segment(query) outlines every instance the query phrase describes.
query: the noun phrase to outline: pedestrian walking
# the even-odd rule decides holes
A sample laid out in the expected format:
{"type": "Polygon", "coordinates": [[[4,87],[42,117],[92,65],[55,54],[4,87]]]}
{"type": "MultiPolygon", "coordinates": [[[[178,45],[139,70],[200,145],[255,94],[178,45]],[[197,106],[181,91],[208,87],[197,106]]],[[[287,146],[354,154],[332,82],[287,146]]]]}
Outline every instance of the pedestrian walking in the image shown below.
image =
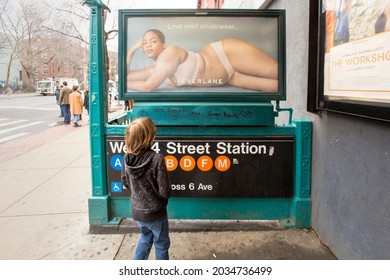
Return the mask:
{"type": "Polygon", "coordinates": [[[64,118],[64,124],[66,125],[70,124],[71,113],[70,112],[69,96],[71,92],[71,90],[67,87],[67,83],[65,80],[63,83],[63,87],[64,88],[60,89],[60,95],[58,103],[60,106],[62,114],[64,118]]]}
{"type": "Polygon", "coordinates": [[[70,95],[69,97],[70,109],[71,113],[73,116],[73,126],[75,127],[79,127],[78,121],[81,120],[81,117],[83,109],[83,105],[82,96],[78,89],[79,89],[79,86],[75,85],[74,87],[73,85],[73,91],[70,95]]]}
{"type": "Polygon", "coordinates": [[[84,107],[86,110],[88,115],[89,113],[89,89],[90,88],[86,87],[84,93],[84,107]]]}

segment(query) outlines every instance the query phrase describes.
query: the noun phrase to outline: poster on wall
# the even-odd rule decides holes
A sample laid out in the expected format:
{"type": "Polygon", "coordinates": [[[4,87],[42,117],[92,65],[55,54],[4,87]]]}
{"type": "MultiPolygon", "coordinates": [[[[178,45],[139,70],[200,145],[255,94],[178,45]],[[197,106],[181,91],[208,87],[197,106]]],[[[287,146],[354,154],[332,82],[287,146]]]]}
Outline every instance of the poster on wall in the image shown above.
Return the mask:
{"type": "Polygon", "coordinates": [[[319,19],[312,17],[311,30],[318,28],[320,35],[318,54],[319,70],[318,74],[320,82],[318,95],[319,107],[324,109],[384,120],[390,120],[390,0],[323,0],[313,4],[318,6],[319,19]]]}
{"type": "Polygon", "coordinates": [[[234,99],[285,100],[285,11],[231,10],[176,10],[119,10],[119,94],[122,99],[171,101],[176,100],[194,100],[199,101],[208,100],[234,99]]]}

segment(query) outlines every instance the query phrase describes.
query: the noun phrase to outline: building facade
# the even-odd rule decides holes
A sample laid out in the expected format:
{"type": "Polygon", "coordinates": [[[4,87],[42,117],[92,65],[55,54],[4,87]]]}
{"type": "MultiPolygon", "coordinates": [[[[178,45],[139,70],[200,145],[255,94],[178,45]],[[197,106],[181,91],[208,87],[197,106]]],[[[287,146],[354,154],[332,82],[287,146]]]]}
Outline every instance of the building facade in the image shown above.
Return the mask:
{"type": "Polygon", "coordinates": [[[21,64],[23,65],[22,78],[23,88],[29,88],[34,87],[35,83],[40,80],[53,79],[59,77],[77,78],[80,84],[84,84],[88,79],[88,49],[81,46],[76,42],[65,44],[59,42],[52,38],[44,38],[36,41],[31,45],[24,48],[25,50],[22,54],[21,64]]]}

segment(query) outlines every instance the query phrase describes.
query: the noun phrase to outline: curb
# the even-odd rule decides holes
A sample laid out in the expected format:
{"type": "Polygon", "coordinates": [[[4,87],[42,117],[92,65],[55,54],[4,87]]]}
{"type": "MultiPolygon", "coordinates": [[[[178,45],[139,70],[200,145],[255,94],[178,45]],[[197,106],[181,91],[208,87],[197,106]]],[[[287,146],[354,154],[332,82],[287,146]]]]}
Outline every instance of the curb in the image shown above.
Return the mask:
{"type": "MultiPolygon", "coordinates": [[[[259,220],[261,221],[247,220],[185,220],[169,219],[169,228],[170,232],[208,232],[237,231],[267,231],[284,230],[287,229],[278,222],[280,221],[267,221],[259,220]]],[[[90,225],[89,230],[89,234],[120,234],[139,233],[139,228],[136,222],[132,219],[122,219],[119,224],[90,225]]]]}

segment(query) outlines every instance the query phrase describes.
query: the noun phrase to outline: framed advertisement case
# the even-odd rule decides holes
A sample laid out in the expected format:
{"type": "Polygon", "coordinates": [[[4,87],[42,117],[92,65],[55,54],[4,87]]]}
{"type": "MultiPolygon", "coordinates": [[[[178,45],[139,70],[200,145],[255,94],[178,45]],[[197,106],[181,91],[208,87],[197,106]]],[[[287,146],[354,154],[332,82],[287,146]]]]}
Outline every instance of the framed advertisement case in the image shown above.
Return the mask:
{"type": "Polygon", "coordinates": [[[256,10],[119,10],[119,98],[143,101],[259,101],[286,100],[285,75],[285,13],[281,10],[264,11],[256,10]],[[158,30],[164,38],[164,55],[152,55],[151,47],[146,45],[148,38],[153,37],[160,39],[161,35],[157,36],[158,30]],[[153,87],[144,87],[145,81],[155,80],[153,87]],[[155,75],[153,79],[148,80],[150,73],[155,75]],[[248,80],[243,81],[243,73],[248,80]]]}
{"type": "Polygon", "coordinates": [[[386,121],[390,121],[390,0],[318,0],[310,2],[309,67],[308,96],[308,111],[317,112],[324,110],[331,111],[386,121]]]}

